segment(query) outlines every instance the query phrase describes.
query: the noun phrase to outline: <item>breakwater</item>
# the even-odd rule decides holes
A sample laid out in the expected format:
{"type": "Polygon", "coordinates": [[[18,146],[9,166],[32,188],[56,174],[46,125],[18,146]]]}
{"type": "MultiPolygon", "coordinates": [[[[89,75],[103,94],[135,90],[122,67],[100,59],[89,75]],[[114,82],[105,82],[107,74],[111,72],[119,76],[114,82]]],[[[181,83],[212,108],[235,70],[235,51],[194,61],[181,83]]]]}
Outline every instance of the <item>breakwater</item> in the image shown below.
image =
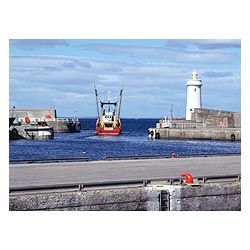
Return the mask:
{"type": "Polygon", "coordinates": [[[162,139],[183,140],[214,140],[235,141],[241,141],[241,129],[239,128],[215,128],[207,129],[209,128],[189,129],[184,129],[164,128],[149,128],[148,130],[148,134],[150,138],[162,139]]]}
{"type": "Polygon", "coordinates": [[[188,140],[212,140],[235,141],[241,141],[241,114],[236,112],[217,110],[208,109],[194,108],[194,111],[192,112],[191,119],[188,120],[184,119],[169,119],[165,118],[156,123],[156,127],[150,127],[148,130],[148,137],[157,139],[188,140]]]}
{"type": "MultiPolygon", "coordinates": [[[[62,133],[67,133],[78,132],[81,130],[81,126],[80,121],[76,118],[59,118],[58,119],[56,110],[53,108],[49,109],[13,109],[9,110],[9,117],[11,118],[15,118],[13,123],[11,129],[15,129],[22,132],[23,128],[22,129],[23,126],[32,125],[37,125],[35,124],[46,122],[47,126],[53,127],[53,131],[57,133],[59,132],[62,133]]],[[[26,136],[20,135],[19,138],[15,138],[18,139],[30,139],[30,137],[25,135],[26,136]]],[[[36,139],[36,136],[35,138],[32,139],[36,139]]]]}

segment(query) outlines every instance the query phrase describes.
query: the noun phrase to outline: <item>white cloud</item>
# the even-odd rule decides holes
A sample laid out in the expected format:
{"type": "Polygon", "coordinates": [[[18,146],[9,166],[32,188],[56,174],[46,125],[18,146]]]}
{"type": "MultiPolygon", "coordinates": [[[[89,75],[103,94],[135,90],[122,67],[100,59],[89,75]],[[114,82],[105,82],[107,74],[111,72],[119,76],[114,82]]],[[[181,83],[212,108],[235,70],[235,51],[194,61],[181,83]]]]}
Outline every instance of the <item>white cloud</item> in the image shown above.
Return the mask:
{"type": "Polygon", "coordinates": [[[100,74],[99,73],[100,82],[119,82],[119,77],[117,75],[105,74],[104,75],[100,74]]]}
{"type": "Polygon", "coordinates": [[[219,49],[238,48],[242,47],[241,46],[241,40],[239,39],[171,39],[167,41],[166,45],[167,47],[180,48],[185,49],[183,48],[196,49],[204,50],[219,49]]]}
{"type": "Polygon", "coordinates": [[[237,106],[237,98],[240,98],[240,56],[227,50],[198,51],[192,53],[191,50],[182,50],[147,47],[135,47],[111,45],[91,47],[106,53],[125,54],[124,60],[112,60],[112,58],[99,60],[83,56],[43,55],[33,56],[16,56],[10,57],[10,103],[17,106],[38,105],[43,104],[45,100],[49,106],[55,105],[66,114],[77,109],[80,116],[95,116],[96,112],[93,84],[96,84],[101,98],[105,98],[109,89],[116,99],[119,95],[119,91],[122,85],[124,86],[124,103],[122,115],[131,117],[134,112],[136,116],[148,116],[161,117],[163,111],[169,110],[170,105],[174,104],[175,116],[184,116],[186,103],[186,80],[191,77],[192,71],[195,67],[203,81],[204,102],[208,108],[214,105],[213,94],[215,90],[219,97],[231,100],[223,102],[230,110],[233,104],[237,106]],[[142,60],[137,58],[147,58],[142,60]]]}
{"type": "MultiPolygon", "coordinates": [[[[213,50],[187,49],[186,48],[190,43],[187,42],[185,43],[186,40],[181,40],[180,44],[175,42],[178,46],[178,48],[164,47],[154,47],[132,46],[128,46],[108,44],[97,44],[81,45],[85,50],[96,51],[107,54],[112,55],[126,55],[132,58],[151,58],[152,60],[157,59],[162,59],[166,60],[170,62],[176,62],[180,63],[186,62],[190,63],[209,64],[211,63],[216,64],[226,63],[230,60],[235,60],[240,56],[232,52],[223,50],[219,50],[213,51],[213,50]]],[[[229,47],[229,43],[232,47],[232,43],[221,42],[223,43],[214,42],[207,40],[198,40],[197,44],[201,47],[203,46],[206,48],[210,47],[217,48],[229,47]]],[[[191,43],[196,44],[194,42],[191,43]]],[[[235,44],[238,45],[238,43],[235,44]]]]}
{"type": "Polygon", "coordinates": [[[68,46],[68,44],[65,40],[61,39],[11,39],[10,41],[10,45],[11,47],[15,47],[21,49],[28,49],[26,50],[41,48],[53,48],[59,46],[68,46]]]}

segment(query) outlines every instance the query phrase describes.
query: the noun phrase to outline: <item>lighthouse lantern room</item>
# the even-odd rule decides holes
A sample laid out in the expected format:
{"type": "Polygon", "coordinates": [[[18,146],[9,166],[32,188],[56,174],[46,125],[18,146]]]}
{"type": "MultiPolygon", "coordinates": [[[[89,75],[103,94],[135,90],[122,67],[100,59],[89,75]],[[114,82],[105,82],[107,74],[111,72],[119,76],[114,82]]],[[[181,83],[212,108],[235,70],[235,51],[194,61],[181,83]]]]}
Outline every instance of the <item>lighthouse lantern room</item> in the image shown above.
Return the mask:
{"type": "Polygon", "coordinates": [[[187,97],[186,116],[186,120],[191,120],[191,116],[194,111],[194,108],[200,108],[202,107],[201,98],[201,92],[202,80],[198,79],[198,75],[194,70],[192,73],[192,80],[187,80],[187,97]]]}

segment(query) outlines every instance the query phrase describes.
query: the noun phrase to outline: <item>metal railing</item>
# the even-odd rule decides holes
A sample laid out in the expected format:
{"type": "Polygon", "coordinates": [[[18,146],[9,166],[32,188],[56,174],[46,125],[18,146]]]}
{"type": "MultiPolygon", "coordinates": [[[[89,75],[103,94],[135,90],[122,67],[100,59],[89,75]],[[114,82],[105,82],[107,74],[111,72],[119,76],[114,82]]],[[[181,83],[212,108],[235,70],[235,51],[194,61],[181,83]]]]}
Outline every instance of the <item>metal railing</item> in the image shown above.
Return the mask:
{"type": "MultiPolygon", "coordinates": [[[[171,158],[173,153],[169,156],[168,154],[162,155],[145,155],[127,156],[107,156],[102,158],[102,160],[114,160],[133,159],[154,159],[167,158],[171,158]]],[[[229,153],[207,153],[197,154],[199,153],[191,154],[174,154],[175,156],[175,158],[182,158],[199,157],[204,157],[223,156],[239,156],[242,154],[239,152],[231,153],[231,152],[229,153]]]]}
{"type": "Polygon", "coordinates": [[[191,154],[175,154],[175,158],[183,158],[198,157],[206,157],[221,156],[239,156],[242,154],[239,152],[231,152],[227,153],[205,153],[197,154],[199,153],[191,154]]]}
{"type": "MultiPolygon", "coordinates": [[[[166,154],[160,155],[144,155],[118,156],[106,156],[101,159],[103,160],[127,160],[134,159],[132,160],[149,159],[156,159],[173,158],[171,155],[174,154],[174,158],[183,158],[200,157],[204,157],[225,156],[239,156],[242,154],[239,152],[232,152],[228,153],[207,153],[197,154],[199,153],[191,154],[183,154],[173,153],[171,154],[170,155],[166,154]]],[[[57,158],[37,159],[17,159],[9,160],[9,163],[40,163],[59,162],[66,162],[87,161],[92,161],[90,158],[86,157],[79,157],[77,158],[57,158]]]]}
{"type": "Polygon", "coordinates": [[[86,157],[81,157],[77,158],[56,158],[40,159],[21,159],[13,160],[9,160],[9,163],[42,163],[59,162],[67,162],[84,161],[90,161],[90,158],[86,157]]]}
{"type": "MultiPolygon", "coordinates": [[[[28,192],[43,191],[72,189],[75,191],[82,191],[87,188],[105,187],[118,186],[138,185],[142,187],[145,187],[149,185],[153,185],[153,183],[160,183],[163,185],[180,185],[185,184],[185,178],[181,177],[177,177],[175,178],[163,178],[143,179],[127,180],[111,181],[95,182],[83,183],[61,184],[46,185],[34,186],[12,187],[10,187],[9,191],[10,193],[21,192],[28,192]]],[[[199,185],[207,183],[226,181],[241,181],[241,174],[233,174],[229,175],[225,175],[205,176],[201,176],[193,177],[194,181],[194,185],[199,185]]]]}
{"type": "Polygon", "coordinates": [[[102,158],[102,160],[115,160],[132,159],[153,159],[164,158],[168,158],[170,157],[166,154],[164,155],[143,155],[127,156],[107,156],[102,158]]]}

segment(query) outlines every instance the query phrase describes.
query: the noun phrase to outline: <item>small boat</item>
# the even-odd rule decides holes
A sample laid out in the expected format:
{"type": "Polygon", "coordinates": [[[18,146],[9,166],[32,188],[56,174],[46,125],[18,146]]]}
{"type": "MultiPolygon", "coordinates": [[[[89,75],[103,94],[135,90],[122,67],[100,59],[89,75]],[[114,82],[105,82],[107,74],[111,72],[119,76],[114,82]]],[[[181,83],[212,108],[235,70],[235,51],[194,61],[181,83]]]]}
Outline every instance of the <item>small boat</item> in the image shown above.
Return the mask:
{"type": "Polygon", "coordinates": [[[39,140],[53,139],[54,137],[54,132],[53,127],[50,126],[49,127],[45,121],[43,124],[32,125],[28,126],[25,127],[24,130],[26,133],[25,135],[26,139],[39,140]]]}
{"type": "Polygon", "coordinates": [[[54,137],[54,132],[53,127],[49,126],[48,125],[46,122],[37,122],[36,124],[32,123],[34,124],[28,123],[30,124],[25,124],[11,125],[9,131],[9,139],[12,140],[23,139],[38,140],[42,140],[53,139],[54,137]]]}
{"type": "Polygon", "coordinates": [[[69,130],[69,132],[73,133],[76,132],[80,132],[81,128],[81,124],[78,118],[72,118],[74,119],[68,120],[67,126],[69,130]]]}
{"type": "Polygon", "coordinates": [[[9,127],[11,127],[15,119],[15,117],[9,117],[9,127]]]}
{"type": "Polygon", "coordinates": [[[121,104],[122,98],[122,93],[123,89],[120,90],[120,97],[119,104],[118,106],[118,101],[111,101],[109,96],[108,95],[108,100],[104,101],[100,101],[100,107],[101,109],[99,113],[99,108],[98,95],[96,87],[94,85],[96,97],[96,102],[97,108],[98,118],[96,122],[96,134],[99,135],[117,135],[121,134],[122,128],[120,117],[121,104]]]}

